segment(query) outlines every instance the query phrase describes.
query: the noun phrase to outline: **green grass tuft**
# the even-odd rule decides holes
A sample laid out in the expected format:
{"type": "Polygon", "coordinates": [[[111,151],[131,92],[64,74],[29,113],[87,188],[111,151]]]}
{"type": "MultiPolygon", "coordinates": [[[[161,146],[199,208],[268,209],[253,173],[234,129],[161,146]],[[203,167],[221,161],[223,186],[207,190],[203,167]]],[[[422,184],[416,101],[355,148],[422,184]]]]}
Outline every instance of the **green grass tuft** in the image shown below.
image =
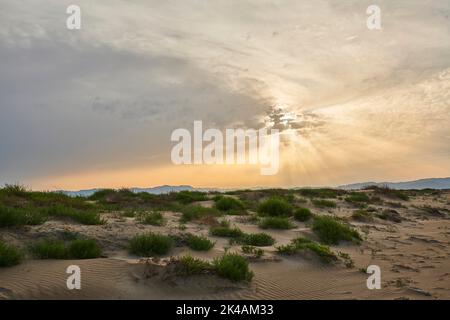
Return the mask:
{"type": "Polygon", "coordinates": [[[167,254],[172,248],[174,243],[173,239],[169,236],[153,233],[147,233],[134,236],[131,240],[129,245],[129,249],[131,253],[139,256],[155,256],[167,254]]]}
{"type": "Polygon", "coordinates": [[[305,238],[299,237],[300,238],[293,239],[290,244],[277,247],[277,253],[285,255],[292,255],[302,251],[308,250],[312,252],[318,256],[321,260],[327,263],[337,260],[337,258],[335,254],[331,252],[330,247],[326,246],[305,238]]]}
{"type": "Polygon", "coordinates": [[[243,257],[239,255],[235,254],[226,254],[218,258],[214,259],[213,264],[215,272],[220,276],[227,279],[234,281],[250,281],[253,277],[253,272],[249,268],[249,264],[247,260],[243,257]]]}
{"type": "Polygon", "coordinates": [[[350,226],[330,216],[315,216],[313,224],[313,228],[314,233],[318,236],[321,242],[328,244],[338,244],[341,240],[350,241],[354,242],[359,243],[362,239],[359,233],[354,229],[350,226]]]}
{"type": "Polygon", "coordinates": [[[313,215],[311,212],[308,208],[297,208],[294,213],[294,218],[299,221],[304,222],[308,221],[313,215]]]}
{"type": "Polygon", "coordinates": [[[156,211],[152,211],[150,212],[143,212],[138,214],[137,217],[138,221],[139,221],[144,224],[152,225],[157,226],[162,226],[166,224],[166,221],[163,216],[161,212],[156,211]]]}
{"type": "Polygon", "coordinates": [[[189,234],[187,238],[187,242],[189,247],[194,250],[199,251],[207,251],[213,248],[215,244],[216,243],[203,236],[198,236],[190,234],[189,234]]]}
{"type": "Polygon", "coordinates": [[[320,208],[333,208],[337,207],[336,203],[332,201],[328,200],[319,199],[316,199],[312,200],[313,205],[320,208]]]}
{"type": "Polygon", "coordinates": [[[257,210],[260,215],[267,216],[289,216],[292,214],[293,208],[287,201],[281,198],[277,197],[273,197],[267,200],[266,200],[259,205],[257,210]]]}
{"type": "Polygon", "coordinates": [[[20,263],[23,257],[23,255],[21,251],[15,247],[6,243],[5,242],[0,240],[0,267],[8,267],[16,265],[20,263]]]}
{"type": "Polygon", "coordinates": [[[218,211],[214,208],[209,208],[198,206],[192,205],[188,205],[190,206],[187,206],[182,209],[182,213],[181,222],[185,223],[189,221],[195,220],[208,216],[216,217],[220,215],[220,212],[218,211]]]}
{"type": "Polygon", "coordinates": [[[286,217],[266,217],[262,219],[261,219],[259,223],[258,224],[259,227],[263,229],[290,229],[295,227],[295,225],[286,217]]]}

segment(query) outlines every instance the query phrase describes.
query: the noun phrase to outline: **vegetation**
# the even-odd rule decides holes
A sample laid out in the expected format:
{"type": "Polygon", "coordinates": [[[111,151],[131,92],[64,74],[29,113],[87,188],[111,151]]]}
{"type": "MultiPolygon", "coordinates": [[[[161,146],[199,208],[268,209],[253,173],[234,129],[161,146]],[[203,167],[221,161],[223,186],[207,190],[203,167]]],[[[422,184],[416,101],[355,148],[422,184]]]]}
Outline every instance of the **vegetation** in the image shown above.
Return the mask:
{"type": "Polygon", "coordinates": [[[174,240],[169,236],[155,233],[151,233],[142,234],[134,236],[131,240],[129,246],[130,253],[140,256],[157,256],[166,254],[170,251],[173,246],[174,240]]]}
{"type": "Polygon", "coordinates": [[[372,213],[367,211],[368,210],[364,210],[360,209],[362,210],[357,210],[352,213],[352,219],[363,222],[368,222],[374,219],[372,213]]]}
{"type": "Polygon", "coordinates": [[[307,208],[305,208],[299,207],[301,208],[297,208],[294,212],[294,218],[299,221],[304,222],[308,221],[313,215],[311,211],[307,208]]]}
{"type": "Polygon", "coordinates": [[[67,241],[52,239],[43,239],[41,240],[31,247],[31,251],[36,258],[43,259],[90,259],[97,258],[101,256],[102,251],[97,242],[91,239],[86,239],[78,238],[71,241],[67,241]]]}
{"type": "Polygon", "coordinates": [[[331,252],[330,247],[326,246],[305,238],[299,237],[300,238],[293,239],[290,244],[277,247],[277,253],[285,255],[292,255],[304,251],[309,251],[315,254],[323,261],[327,263],[337,260],[337,258],[335,254],[331,252]]]}
{"type": "Polygon", "coordinates": [[[286,217],[264,217],[258,224],[260,228],[265,229],[290,229],[295,227],[295,225],[286,217]]]}
{"type": "Polygon", "coordinates": [[[226,212],[228,214],[240,214],[245,213],[244,208],[244,204],[239,200],[231,197],[219,196],[216,200],[215,206],[218,210],[226,212]]]}
{"type": "Polygon", "coordinates": [[[261,203],[258,208],[258,212],[260,215],[267,216],[273,216],[271,217],[280,216],[289,216],[292,214],[293,208],[287,201],[281,198],[277,197],[273,197],[261,203]]]}
{"type": "Polygon", "coordinates": [[[187,204],[198,201],[204,201],[208,200],[207,194],[202,192],[196,191],[181,191],[177,193],[176,194],[176,200],[183,204],[187,204]]]}
{"type": "Polygon", "coordinates": [[[216,243],[203,236],[198,236],[190,234],[189,234],[187,238],[187,242],[189,247],[194,250],[199,251],[207,251],[213,248],[215,244],[216,243]]]}
{"type": "Polygon", "coordinates": [[[403,191],[394,189],[391,189],[387,187],[371,186],[369,186],[364,189],[366,190],[370,190],[377,194],[388,198],[395,199],[399,199],[404,201],[408,201],[409,200],[409,196],[403,191]]]}
{"type": "Polygon", "coordinates": [[[319,188],[315,189],[309,188],[305,188],[307,189],[301,189],[297,191],[303,196],[311,198],[337,198],[337,197],[346,193],[344,190],[335,189],[327,188],[319,188]]]}
{"type": "Polygon", "coordinates": [[[336,203],[332,201],[328,200],[319,199],[316,199],[312,200],[313,205],[320,208],[333,208],[337,207],[336,203]]]}
{"type": "Polygon", "coordinates": [[[243,257],[239,255],[235,254],[226,254],[218,258],[214,259],[213,264],[215,272],[220,276],[227,279],[234,281],[250,281],[253,277],[253,273],[254,272],[250,271],[248,261],[243,257]]]}
{"type": "Polygon", "coordinates": [[[370,200],[369,196],[365,193],[357,192],[353,192],[345,198],[345,201],[351,203],[366,203],[370,202],[370,200]]]}
{"type": "Polygon", "coordinates": [[[245,234],[238,239],[237,238],[237,242],[245,245],[256,246],[270,246],[274,244],[275,243],[275,239],[269,235],[265,233],[257,233],[255,234],[245,234]]]}
{"type": "Polygon", "coordinates": [[[47,219],[46,215],[38,211],[28,208],[21,208],[7,207],[0,204],[0,227],[12,227],[26,225],[35,225],[42,224],[47,219]]]}
{"type": "Polygon", "coordinates": [[[250,245],[243,245],[241,248],[242,252],[245,254],[254,255],[259,258],[263,256],[264,254],[264,250],[255,247],[250,245]]]}
{"type": "Polygon", "coordinates": [[[315,234],[319,237],[320,241],[326,244],[338,244],[342,240],[355,242],[359,243],[362,239],[359,233],[354,229],[350,226],[330,216],[315,216],[313,224],[313,230],[315,234]]]}
{"type": "Polygon", "coordinates": [[[202,274],[207,273],[212,271],[213,267],[208,261],[205,261],[198,258],[193,257],[189,255],[186,255],[179,258],[177,262],[176,271],[179,275],[191,275],[202,274]]]}
{"type": "Polygon", "coordinates": [[[157,211],[153,211],[149,212],[146,212],[140,213],[137,217],[140,222],[144,224],[152,225],[157,226],[162,226],[166,224],[166,221],[163,216],[161,212],[157,211]]]}
{"type": "Polygon", "coordinates": [[[208,216],[212,217],[216,217],[220,215],[220,212],[213,208],[208,208],[199,206],[192,205],[188,206],[187,206],[182,209],[182,213],[181,222],[185,223],[186,222],[193,220],[197,220],[208,216]]]}
{"type": "Polygon", "coordinates": [[[44,209],[44,211],[47,215],[55,217],[66,217],[85,225],[98,225],[106,223],[101,217],[99,213],[93,210],[80,210],[75,208],[69,207],[62,205],[54,205],[44,209]]]}
{"type": "Polygon", "coordinates": [[[3,241],[0,240],[0,267],[8,267],[16,265],[20,263],[22,259],[23,256],[20,250],[13,246],[8,244],[3,241]]]}
{"type": "Polygon", "coordinates": [[[240,229],[236,227],[232,227],[225,225],[221,225],[219,226],[213,227],[209,230],[211,235],[221,237],[238,238],[242,237],[244,234],[244,232],[240,230],[240,229]]]}

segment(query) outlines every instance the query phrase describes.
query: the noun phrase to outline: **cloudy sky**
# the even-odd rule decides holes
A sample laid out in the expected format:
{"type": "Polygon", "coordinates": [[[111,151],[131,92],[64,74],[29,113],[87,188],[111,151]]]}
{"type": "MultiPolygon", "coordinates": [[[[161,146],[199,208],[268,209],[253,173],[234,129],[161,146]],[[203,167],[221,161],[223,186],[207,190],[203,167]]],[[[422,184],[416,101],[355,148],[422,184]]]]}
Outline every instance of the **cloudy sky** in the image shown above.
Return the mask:
{"type": "Polygon", "coordinates": [[[363,0],[308,1],[292,0],[138,0],[134,1],[104,0],[0,0],[0,184],[18,182],[36,189],[76,189],[96,187],[142,187],[166,184],[187,184],[202,187],[297,186],[335,185],[363,181],[395,181],[450,176],[450,2],[446,0],[367,1],[363,0]],[[205,128],[258,128],[270,126],[281,129],[280,172],[273,176],[261,176],[258,165],[173,165],[169,156],[174,143],[170,141],[171,132],[178,127],[192,130],[193,120],[202,120],[205,128]],[[75,3],[81,7],[82,30],[67,30],[66,25],[66,7],[75,3]],[[375,3],[381,8],[382,30],[368,30],[366,8],[375,3]]]}

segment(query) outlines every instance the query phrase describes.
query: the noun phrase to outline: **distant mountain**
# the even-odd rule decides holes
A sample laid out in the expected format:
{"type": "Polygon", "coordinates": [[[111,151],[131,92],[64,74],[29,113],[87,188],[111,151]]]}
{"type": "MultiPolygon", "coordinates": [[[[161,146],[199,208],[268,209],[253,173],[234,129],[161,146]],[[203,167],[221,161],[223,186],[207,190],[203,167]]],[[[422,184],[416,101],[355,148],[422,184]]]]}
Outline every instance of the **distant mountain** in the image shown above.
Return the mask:
{"type": "Polygon", "coordinates": [[[405,190],[412,189],[450,189],[450,178],[429,178],[427,179],[422,179],[413,181],[401,182],[371,182],[357,183],[339,186],[338,188],[343,189],[351,190],[356,189],[361,189],[366,187],[371,186],[387,187],[393,189],[401,189],[405,190]]]}
{"type": "MultiPolygon", "coordinates": [[[[188,185],[172,186],[166,185],[162,185],[164,186],[160,186],[148,188],[130,188],[130,190],[135,193],[145,192],[153,194],[163,194],[172,192],[187,191],[200,190],[204,189],[196,189],[188,185]]],[[[68,191],[62,190],[56,191],[64,194],[75,197],[76,196],[88,197],[103,188],[97,188],[95,189],[91,189],[75,191],[68,191]]]]}

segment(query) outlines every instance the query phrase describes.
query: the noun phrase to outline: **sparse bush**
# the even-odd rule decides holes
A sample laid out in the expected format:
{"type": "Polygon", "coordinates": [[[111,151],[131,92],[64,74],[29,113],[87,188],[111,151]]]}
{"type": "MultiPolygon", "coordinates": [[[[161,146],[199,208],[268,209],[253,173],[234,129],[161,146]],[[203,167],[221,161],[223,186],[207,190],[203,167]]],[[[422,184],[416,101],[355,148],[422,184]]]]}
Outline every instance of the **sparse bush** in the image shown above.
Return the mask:
{"type": "Polygon", "coordinates": [[[163,216],[161,212],[155,211],[151,211],[153,212],[145,212],[141,213],[137,216],[139,221],[144,224],[152,225],[157,226],[161,226],[165,225],[166,221],[163,216]]]}
{"type": "Polygon", "coordinates": [[[320,199],[321,200],[312,200],[312,202],[316,207],[323,208],[333,208],[337,207],[336,203],[334,202],[333,201],[320,199]]]}
{"type": "Polygon", "coordinates": [[[359,192],[353,192],[345,198],[345,201],[351,203],[366,203],[370,202],[370,199],[367,194],[359,192]]]}
{"type": "Polygon", "coordinates": [[[35,209],[31,208],[21,208],[7,207],[0,204],[0,227],[9,227],[27,225],[36,225],[41,224],[46,221],[47,216],[35,209]]]}
{"type": "Polygon", "coordinates": [[[64,259],[68,258],[68,251],[66,245],[63,241],[51,239],[44,239],[39,241],[31,247],[31,251],[36,258],[43,259],[64,259]]]}
{"type": "Polygon", "coordinates": [[[215,226],[217,227],[212,227],[210,230],[210,234],[214,236],[222,237],[237,238],[242,237],[244,234],[239,228],[235,227],[231,228],[230,226],[215,226]]]}
{"type": "Polygon", "coordinates": [[[308,208],[297,208],[294,213],[294,218],[299,221],[304,222],[309,220],[313,216],[311,212],[308,208]]]}
{"type": "Polygon", "coordinates": [[[265,233],[259,233],[255,234],[246,234],[239,238],[238,241],[239,243],[252,246],[270,246],[274,244],[275,243],[275,239],[269,235],[265,233]]]}
{"type": "Polygon", "coordinates": [[[58,204],[44,209],[43,210],[44,213],[50,216],[57,217],[66,217],[85,225],[100,225],[106,223],[101,217],[99,213],[91,210],[79,210],[72,207],[65,206],[60,204],[58,204]]]}
{"type": "Polygon", "coordinates": [[[137,235],[131,239],[129,246],[130,252],[136,255],[142,256],[146,256],[163,255],[168,253],[173,246],[173,239],[170,237],[165,235],[153,233],[147,233],[143,234],[137,235]]]}
{"type": "Polygon", "coordinates": [[[330,216],[315,216],[313,224],[313,230],[317,235],[322,242],[328,244],[338,244],[341,240],[357,242],[360,242],[362,239],[359,233],[353,228],[330,216]]]}
{"type": "Polygon", "coordinates": [[[373,217],[371,213],[365,210],[357,210],[352,213],[352,219],[356,220],[357,221],[368,222],[373,220],[373,217]]]}
{"type": "Polygon", "coordinates": [[[181,191],[176,193],[176,200],[183,204],[187,204],[198,201],[204,201],[208,200],[208,198],[206,194],[202,192],[196,191],[181,191]]]}
{"type": "Polygon", "coordinates": [[[297,191],[303,196],[313,198],[335,198],[346,193],[344,190],[325,188],[319,188],[315,189],[309,188],[305,188],[307,189],[301,189],[297,191]]]}
{"type": "Polygon", "coordinates": [[[337,260],[337,258],[335,254],[331,252],[330,247],[326,246],[305,238],[299,237],[300,238],[293,239],[290,244],[277,247],[277,253],[287,255],[292,255],[297,253],[301,251],[309,250],[315,254],[323,261],[327,263],[337,260]]]}
{"type": "Polygon", "coordinates": [[[190,234],[189,234],[187,238],[187,242],[189,247],[194,250],[199,251],[207,251],[214,247],[215,243],[204,236],[198,236],[190,234]]]}
{"type": "Polygon", "coordinates": [[[216,201],[215,206],[218,210],[223,211],[229,214],[237,214],[244,213],[244,206],[242,202],[241,201],[231,197],[229,197],[222,196],[216,201]]]}
{"type": "Polygon", "coordinates": [[[263,202],[259,205],[258,210],[257,210],[260,215],[267,216],[290,216],[292,213],[293,208],[288,202],[283,199],[277,197],[273,197],[263,202]]]}
{"type": "Polygon", "coordinates": [[[263,229],[290,229],[295,227],[295,225],[286,217],[266,217],[262,219],[261,219],[259,223],[258,224],[259,227],[263,229]]]}
{"type": "Polygon", "coordinates": [[[77,239],[69,243],[68,249],[68,253],[71,258],[80,259],[92,259],[97,258],[101,256],[102,251],[98,244],[95,240],[91,239],[77,239]]]}
{"type": "Polygon", "coordinates": [[[199,206],[191,205],[187,206],[182,209],[182,213],[181,222],[188,222],[188,221],[200,219],[204,217],[209,216],[216,217],[220,215],[220,212],[213,208],[208,208],[199,206]]]}
{"type": "Polygon", "coordinates": [[[189,255],[178,258],[176,267],[176,272],[180,275],[191,275],[202,274],[207,273],[212,271],[212,267],[211,263],[202,260],[198,258],[193,257],[189,255]]]}
{"type": "Polygon", "coordinates": [[[243,245],[241,248],[242,252],[245,254],[249,254],[254,255],[259,258],[263,256],[264,254],[264,250],[255,247],[250,245],[243,245]]]}
{"type": "Polygon", "coordinates": [[[254,272],[250,271],[248,261],[243,257],[239,255],[235,254],[226,254],[218,258],[214,259],[213,264],[215,272],[220,276],[227,279],[234,281],[250,281],[253,277],[253,273],[254,272]]]}
{"type": "Polygon", "coordinates": [[[22,259],[23,256],[20,250],[13,246],[8,244],[3,241],[0,240],[0,267],[8,267],[16,265],[20,263],[22,259]]]}

